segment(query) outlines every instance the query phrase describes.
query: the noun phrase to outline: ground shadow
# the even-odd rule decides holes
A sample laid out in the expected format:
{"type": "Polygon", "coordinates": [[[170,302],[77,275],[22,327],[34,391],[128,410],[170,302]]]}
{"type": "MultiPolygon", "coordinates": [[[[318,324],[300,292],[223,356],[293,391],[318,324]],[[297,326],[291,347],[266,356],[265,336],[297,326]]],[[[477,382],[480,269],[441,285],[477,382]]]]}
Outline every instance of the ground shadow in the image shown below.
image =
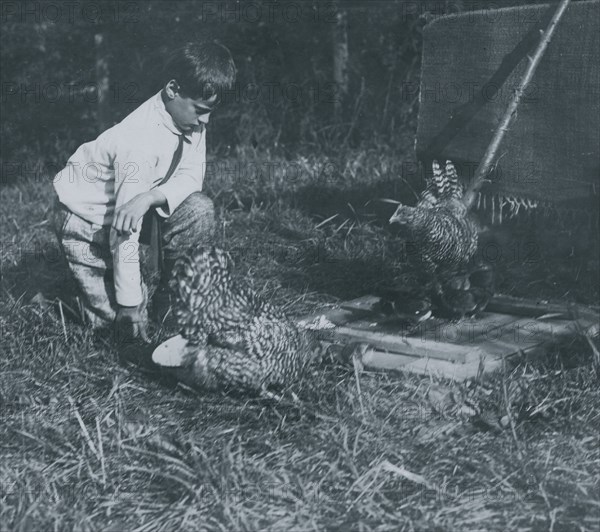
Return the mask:
{"type": "Polygon", "coordinates": [[[50,239],[39,246],[30,248],[23,247],[20,253],[15,256],[13,261],[2,265],[1,280],[4,298],[8,296],[12,303],[19,302],[27,304],[32,303],[38,304],[43,307],[54,306],[59,314],[58,303],[60,299],[65,319],[81,325],[82,321],[76,286],[66,261],[57,241],[50,239]]]}

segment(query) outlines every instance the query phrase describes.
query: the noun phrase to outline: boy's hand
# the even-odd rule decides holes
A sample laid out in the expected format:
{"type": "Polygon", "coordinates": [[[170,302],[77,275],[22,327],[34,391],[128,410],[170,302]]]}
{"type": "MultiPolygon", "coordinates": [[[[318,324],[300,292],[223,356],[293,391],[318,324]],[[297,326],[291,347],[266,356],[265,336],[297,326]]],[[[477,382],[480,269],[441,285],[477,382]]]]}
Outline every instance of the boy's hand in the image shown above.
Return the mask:
{"type": "Polygon", "coordinates": [[[153,188],[153,190],[137,195],[114,211],[112,226],[119,234],[135,232],[141,219],[148,211],[151,207],[166,204],[166,197],[159,191],[153,188]]]}
{"type": "Polygon", "coordinates": [[[119,306],[116,317],[115,324],[115,332],[118,343],[131,341],[140,338],[148,344],[149,340],[147,330],[147,322],[143,317],[139,306],[131,307],[119,306]]]}

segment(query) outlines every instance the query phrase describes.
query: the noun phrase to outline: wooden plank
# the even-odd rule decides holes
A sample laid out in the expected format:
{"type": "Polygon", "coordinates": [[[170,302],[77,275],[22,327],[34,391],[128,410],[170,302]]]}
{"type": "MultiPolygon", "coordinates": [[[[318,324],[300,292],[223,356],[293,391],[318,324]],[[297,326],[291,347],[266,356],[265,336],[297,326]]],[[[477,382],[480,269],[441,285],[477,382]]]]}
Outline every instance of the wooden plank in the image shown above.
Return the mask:
{"type": "MultiPolygon", "coordinates": [[[[428,320],[412,328],[405,324],[399,323],[393,326],[389,324],[381,326],[375,321],[359,320],[348,323],[344,327],[352,331],[338,329],[332,332],[334,336],[355,341],[365,341],[380,349],[415,357],[421,356],[427,356],[431,358],[464,362],[470,354],[479,354],[481,350],[479,344],[491,335],[495,338],[503,335],[509,340],[512,333],[510,324],[516,321],[514,317],[487,313],[482,320],[467,320],[457,323],[449,323],[442,320],[428,320]],[[504,331],[494,332],[504,327],[504,331]]],[[[518,345],[506,345],[502,353],[519,351],[518,345]]]]}
{"type": "Polygon", "coordinates": [[[413,356],[387,352],[372,348],[370,348],[363,354],[362,361],[365,367],[369,369],[384,370],[402,370],[404,366],[418,359],[413,356]]]}
{"type": "MultiPolygon", "coordinates": [[[[480,367],[479,359],[471,363],[467,364],[432,358],[415,357],[385,352],[375,349],[368,349],[363,355],[362,360],[364,367],[369,370],[376,371],[406,371],[419,374],[432,374],[456,380],[463,380],[477,376],[480,367]]],[[[489,371],[497,369],[502,365],[501,359],[490,359],[484,363],[484,371],[489,371]]]]}
{"type": "Polygon", "coordinates": [[[400,323],[393,326],[389,324],[381,326],[376,322],[370,322],[366,320],[358,320],[349,323],[345,326],[356,332],[357,337],[365,338],[368,336],[373,339],[370,343],[377,348],[384,349],[394,353],[408,355],[414,357],[428,356],[435,358],[464,362],[468,355],[468,351],[472,346],[463,344],[459,342],[447,342],[438,337],[427,337],[423,332],[428,323],[421,324],[415,329],[409,325],[400,323]]]}
{"type": "Polygon", "coordinates": [[[547,320],[531,319],[523,318],[514,323],[514,334],[515,338],[518,343],[543,343],[552,342],[559,339],[571,336],[577,331],[573,320],[547,320]]]}
{"type": "Polygon", "coordinates": [[[582,318],[597,322],[600,320],[600,314],[594,309],[580,305],[572,305],[560,303],[551,303],[543,300],[527,299],[518,298],[506,295],[498,294],[493,297],[485,310],[493,312],[521,316],[539,317],[543,315],[558,314],[570,319],[582,318]]]}
{"type": "MultiPolygon", "coordinates": [[[[514,324],[515,330],[515,336],[517,343],[542,343],[546,344],[576,336],[579,333],[577,323],[573,320],[540,320],[522,319],[514,324]]],[[[577,321],[581,329],[592,335],[596,334],[598,330],[598,324],[587,320],[582,319],[577,321]]]]}
{"type": "Polygon", "coordinates": [[[408,368],[411,371],[423,373],[423,369],[422,365],[418,364],[424,360],[430,361],[431,367],[438,371],[443,371],[445,375],[452,376],[458,374],[461,379],[471,376],[472,370],[471,365],[467,365],[459,363],[454,363],[446,360],[428,359],[395,353],[386,352],[375,348],[370,348],[366,350],[361,359],[362,363],[366,369],[378,371],[401,371],[408,368]]]}
{"type": "Polygon", "coordinates": [[[532,348],[539,345],[546,345],[560,338],[568,337],[574,329],[574,322],[566,320],[545,321],[528,318],[520,318],[495,329],[488,330],[485,335],[480,338],[476,345],[481,354],[496,358],[509,356],[532,348]]]}
{"type": "MultiPolygon", "coordinates": [[[[425,375],[434,375],[454,380],[463,380],[476,377],[480,371],[487,374],[502,368],[504,361],[517,354],[514,352],[510,353],[503,357],[498,357],[485,353],[479,353],[466,363],[461,363],[445,360],[423,357],[418,358],[383,352],[376,349],[369,349],[364,353],[363,362],[365,368],[375,371],[405,371],[425,375]]],[[[525,354],[532,355],[545,347],[541,345],[534,345],[523,350],[525,354]]]]}
{"type": "Polygon", "coordinates": [[[424,357],[459,362],[463,362],[485,353],[498,357],[504,357],[518,352],[546,340],[546,336],[541,335],[564,333],[571,322],[555,322],[551,324],[529,319],[516,319],[512,316],[490,313],[485,313],[481,320],[467,320],[454,324],[437,320],[421,323],[417,329],[412,331],[405,325],[382,327],[375,321],[357,320],[343,323],[354,315],[342,312],[343,319],[337,321],[335,316],[326,313],[327,318],[338,325],[335,329],[324,329],[319,332],[321,340],[365,342],[380,350],[415,357],[424,357]]]}
{"type": "Polygon", "coordinates": [[[361,311],[366,312],[371,312],[373,305],[379,302],[380,298],[376,296],[372,295],[369,295],[358,298],[342,303],[341,307],[345,309],[361,311]]]}
{"type": "MultiPolygon", "coordinates": [[[[564,320],[549,321],[524,318],[510,324],[507,330],[497,329],[490,332],[485,340],[478,344],[481,356],[485,356],[491,359],[500,359],[512,356],[520,352],[529,353],[536,349],[547,349],[549,345],[561,339],[570,337],[575,331],[574,321],[564,320]]],[[[471,363],[479,357],[469,355],[465,363],[471,363]]]]}
{"type": "Polygon", "coordinates": [[[420,330],[424,324],[417,325],[398,320],[393,321],[388,319],[384,321],[372,319],[358,319],[347,323],[346,326],[354,329],[377,333],[392,336],[399,339],[401,341],[403,341],[410,337],[421,337],[420,330]]]}
{"type": "MultiPolygon", "coordinates": [[[[600,314],[597,309],[581,305],[558,303],[553,303],[542,300],[519,298],[502,294],[497,294],[491,300],[486,308],[486,312],[476,318],[477,321],[485,319],[487,314],[539,317],[543,315],[557,314],[564,318],[573,319],[581,318],[596,323],[600,322],[600,314]]],[[[361,313],[368,315],[372,312],[372,308],[379,300],[378,296],[368,295],[341,304],[342,309],[354,311],[359,317],[361,313]]]]}
{"type": "MultiPolygon", "coordinates": [[[[521,319],[512,324],[512,338],[501,335],[496,337],[492,336],[478,346],[481,350],[480,356],[485,356],[491,360],[510,357],[519,353],[530,354],[544,350],[557,341],[563,339],[567,339],[577,332],[575,322],[567,320],[548,321],[542,320],[521,319]]],[[[466,362],[468,364],[478,360],[478,356],[468,356],[466,362]]],[[[583,323],[584,330],[587,324],[583,323]]],[[[592,324],[591,328],[596,327],[592,324]]]]}
{"type": "Polygon", "coordinates": [[[543,345],[543,342],[527,342],[517,343],[513,340],[508,340],[505,338],[500,337],[496,339],[490,339],[483,343],[478,345],[477,348],[471,351],[465,362],[466,364],[470,364],[474,362],[478,363],[483,358],[487,360],[499,360],[508,358],[521,352],[525,352],[535,347],[543,345]]]}
{"type": "Polygon", "coordinates": [[[332,331],[332,335],[336,338],[343,340],[358,342],[365,342],[381,350],[415,357],[426,356],[448,360],[464,362],[466,358],[468,347],[441,342],[423,340],[419,338],[401,337],[395,335],[380,333],[362,329],[346,326],[341,326],[332,331]]]}
{"type": "Polygon", "coordinates": [[[423,374],[436,373],[449,378],[462,379],[476,376],[482,366],[484,372],[494,371],[503,365],[503,361],[521,352],[528,354],[547,349],[547,345],[559,339],[569,337],[577,332],[576,322],[562,317],[577,315],[579,326],[590,333],[597,333],[600,329],[598,312],[586,307],[564,305],[500,295],[493,298],[486,312],[474,318],[468,318],[456,323],[438,319],[427,320],[415,327],[373,312],[372,307],[380,298],[368,295],[342,304],[338,307],[321,312],[303,320],[305,322],[322,316],[334,324],[335,328],[319,330],[320,340],[333,343],[366,342],[372,346],[364,355],[363,362],[367,368],[382,370],[405,370],[423,374]],[[535,317],[548,316],[540,320],[535,317]]]}
{"type": "MultiPolygon", "coordinates": [[[[509,352],[511,345],[500,343],[496,345],[497,350],[502,351],[502,356],[497,356],[488,352],[484,352],[472,357],[465,364],[454,363],[442,360],[423,358],[414,361],[404,365],[398,369],[419,374],[431,375],[431,374],[455,380],[463,380],[476,377],[480,371],[485,374],[489,374],[502,368],[505,362],[520,352],[518,351],[509,352]]],[[[537,344],[522,349],[523,354],[530,356],[546,349],[545,344],[537,344]]]]}
{"type": "MultiPolygon", "coordinates": [[[[454,375],[464,375],[476,373],[480,360],[485,360],[488,367],[496,367],[503,360],[520,352],[529,353],[573,332],[573,322],[565,320],[551,322],[527,319],[515,320],[508,316],[496,315],[490,313],[485,321],[487,328],[481,326],[477,328],[480,333],[485,332],[488,338],[478,337],[483,341],[469,344],[455,344],[418,337],[402,337],[370,331],[360,328],[355,329],[357,322],[353,322],[351,327],[345,327],[332,332],[335,337],[353,341],[363,341],[369,343],[376,348],[368,360],[368,364],[385,369],[397,369],[405,365],[410,358],[415,362],[420,359],[431,360],[428,367],[450,372],[454,375]],[[460,372],[452,366],[434,363],[434,361],[460,362],[473,368],[460,372]]],[[[411,367],[418,369],[425,366],[412,364],[411,367]]],[[[359,326],[365,327],[364,323],[358,322],[359,326]]]]}
{"type": "MultiPolygon", "coordinates": [[[[520,298],[501,294],[496,294],[489,303],[483,316],[487,313],[502,314],[508,314],[518,316],[526,316],[537,317],[549,314],[558,314],[562,315],[566,318],[572,319],[581,318],[598,322],[600,321],[600,314],[597,309],[580,305],[560,303],[552,303],[542,300],[520,298]]],[[[369,314],[374,306],[379,300],[378,296],[368,295],[342,303],[340,308],[360,313],[369,314]]]]}
{"type": "Polygon", "coordinates": [[[450,322],[443,320],[428,320],[419,325],[417,333],[423,338],[434,341],[465,345],[474,345],[480,343],[492,335],[495,339],[499,336],[504,336],[508,338],[512,329],[512,324],[519,319],[511,315],[486,312],[475,318],[467,318],[455,323],[450,322]]]}
{"type": "MultiPolygon", "coordinates": [[[[526,316],[537,317],[548,314],[563,314],[567,317],[573,319],[580,317],[597,321],[600,320],[600,314],[596,308],[580,305],[549,302],[542,300],[519,298],[502,294],[496,294],[489,303],[486,309],[486,313],[508,314],[519,316],[526,316]]],[[[345,302],[340,305],[341,309],[353,310],[359,312],[369,313],[374,305],[380,300],[377,296],[369,295],[345,302]]]]}
{"type": "Polygon", "coordinates": [[[444,360],[439,360],[426,358],[422,358],[411,363],[404,365],[401,369],[412,373],[428,375],[432,374],[454,380],[462,381],[466,379],[475,377],[479,370],[479,364],[459,364],[444,360]]]}

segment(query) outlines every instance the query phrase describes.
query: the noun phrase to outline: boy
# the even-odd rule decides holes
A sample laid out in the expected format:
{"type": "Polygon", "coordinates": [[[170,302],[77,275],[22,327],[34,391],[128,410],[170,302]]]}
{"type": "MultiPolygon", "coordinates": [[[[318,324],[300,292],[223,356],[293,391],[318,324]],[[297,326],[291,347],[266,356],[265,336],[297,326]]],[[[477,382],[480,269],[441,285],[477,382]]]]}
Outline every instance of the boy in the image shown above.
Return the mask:
{"type": "Polygon", "coordinates": [[[163,71],[165,84],[162,89],[119,123],[104,132],[95,140],[81,145],[53,181],[58,198],[54,220],[57,235],[82,295],[86,317],[94,329],[114,324],[118,331],[127,330],[130,337],[148,340],[147,325],[148,279],[141,278],[139,249],[140,233],[150,246],[149,254],[154,257],[155,275],[160,273],[163,287],[176,257],[190,246],[210,242],[214,229],[214,208],[211,200],[201,193],[206,163],[206,124],[223,91],[231,88],[235,78],[235,67],[229,50],[216,42],[187,44],[172,54],[163,71]]]}

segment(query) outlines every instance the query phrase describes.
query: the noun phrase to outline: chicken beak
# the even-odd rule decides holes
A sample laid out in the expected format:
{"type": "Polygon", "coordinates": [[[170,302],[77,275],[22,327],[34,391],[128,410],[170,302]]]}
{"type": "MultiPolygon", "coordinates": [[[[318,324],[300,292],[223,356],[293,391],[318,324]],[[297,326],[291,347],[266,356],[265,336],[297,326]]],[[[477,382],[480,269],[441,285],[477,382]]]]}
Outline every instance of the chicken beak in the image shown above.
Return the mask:
{"type": "Polygon", "coordinates": [[[404,205],[400,204],[396,209],[394,213],[390,218],[388,223],[391,224],[400,222],[400,213],[404,207],[404,205]]]}

